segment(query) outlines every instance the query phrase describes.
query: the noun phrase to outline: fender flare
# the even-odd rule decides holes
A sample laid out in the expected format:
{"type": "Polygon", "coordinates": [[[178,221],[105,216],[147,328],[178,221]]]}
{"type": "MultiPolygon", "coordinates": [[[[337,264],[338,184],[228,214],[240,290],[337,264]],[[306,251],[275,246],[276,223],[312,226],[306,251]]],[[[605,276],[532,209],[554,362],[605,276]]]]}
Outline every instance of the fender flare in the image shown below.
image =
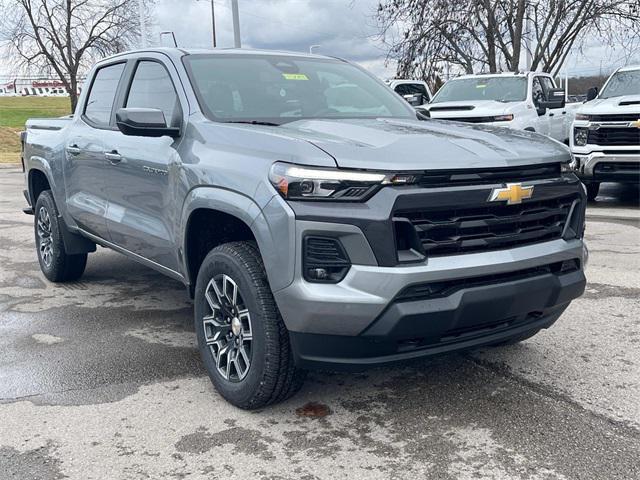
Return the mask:
{"type": "Polygon", "coordinates": [[[293,262],[288,260],[285,267],[281,261],[283,252],[290,257],[289,248],[291,239],[287,238],[283,240],[283,234],[295,238],[295,219],[292,211],[288,208],[290,215],[282,215],[282,209],[268,213],[272,210],[273,198],[265,207],[266,214],[252,198],[232,190],[214,186],[200,186],[193,189],[188,193],[183,204],[178,233],[180,240],[180,263],[188,283],[191,281],[187,258],[187,235],[190,218],[194,211],[201,209],[207,209],[219,211],[230,215],[242,221],[248,226],[256,240],[263,260],[271,288],[275,291],[288,285],[293,281],[293,262]]]}

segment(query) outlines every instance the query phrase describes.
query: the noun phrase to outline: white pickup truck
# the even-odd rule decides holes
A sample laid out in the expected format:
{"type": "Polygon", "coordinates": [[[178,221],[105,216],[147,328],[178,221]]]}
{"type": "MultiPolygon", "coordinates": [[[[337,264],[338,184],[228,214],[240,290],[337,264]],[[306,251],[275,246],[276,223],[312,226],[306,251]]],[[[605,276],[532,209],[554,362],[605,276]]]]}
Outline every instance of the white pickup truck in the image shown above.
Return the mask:
{"type": "Polygon", "coordinates": [[[640,183],[640,65],[619,68],[609,78],[599,94],[596,88],[589,89],[586,102],[576,112],[570,144],[578,173],[587,187],[588,199],[595,200],[601,182],[640,183]]]}
{"type": "Polygon", "coordinates": [[[386,81],[386,84],[393,90],[401,96],[410,104],[415,108],[425,108],[432,97],[432,94],[426,82],[418,80],[400,79],[394,79],[386,81]]]}
{"type": "Polygon", "coordinates": [[[565,92],[557,88],[551,75],[545,73],[527,72],[525,73],[513,73],[466,75],[450,80],[441,87],[425,110],[431,118],[452,120],[482,124],[487,124],[537,132],[568,144],[570,130],[575,111],[579,104],[565,104],[565,92]]]}

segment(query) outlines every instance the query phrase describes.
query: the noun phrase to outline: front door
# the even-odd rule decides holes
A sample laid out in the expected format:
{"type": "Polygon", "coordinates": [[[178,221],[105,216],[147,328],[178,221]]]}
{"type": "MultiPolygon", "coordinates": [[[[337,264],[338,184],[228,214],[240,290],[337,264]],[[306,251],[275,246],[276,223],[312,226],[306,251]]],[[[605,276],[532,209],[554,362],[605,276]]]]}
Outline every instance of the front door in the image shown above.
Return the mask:
{"type": "Polygon", "coordinates": [[[94,76],[82,115],[69,128],[64,155],[65,185],[67,209],[80,228],[107,240],[109,239],[106,222],[108,200],[105,188],[105,163],[103,138],[105,133],[109,132],[113,104],[121,77],[125,67],[125,62],[101,67],[94,76]]]}
{"type": "MultiPolygon", "coordinates": [[[[180,140],[165,136],[159,138],[127,136],[119,131],[110,131],[105,137],[105,154],[110,164],[110,171],[107,182],[107,195],[109,200],[107,223],[112,242],[125,249],[172,270],[179,271],[176,245],[178,241],[176,230],[181,205],[177,203],[178,194],[172,189],[180,183],[175,179],[179,174],[180,163],[177,148],[180,140]]],[[[168,125],[179,126],[182,122],[182,108],[172,80],[165,65],[156,59],[139,60],[135,67],[129,90],[123,101],[124,108],[154,108],[162,110],[168,125]]]]}

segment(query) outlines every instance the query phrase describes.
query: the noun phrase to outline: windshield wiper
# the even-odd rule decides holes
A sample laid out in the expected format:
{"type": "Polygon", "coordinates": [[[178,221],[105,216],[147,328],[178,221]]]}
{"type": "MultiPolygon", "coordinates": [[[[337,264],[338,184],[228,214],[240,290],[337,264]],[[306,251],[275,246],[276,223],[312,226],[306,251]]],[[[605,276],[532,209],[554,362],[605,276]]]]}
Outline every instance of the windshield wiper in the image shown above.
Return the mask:
{"type": "Polygon", "coordinates": [[[264,121],[252,120],[233,120],[231,121],[226,121],[223,123],[234,123],[245,124],[258,125],[275,126],[279,126],[281,125],[273,122],[264,121]]]}

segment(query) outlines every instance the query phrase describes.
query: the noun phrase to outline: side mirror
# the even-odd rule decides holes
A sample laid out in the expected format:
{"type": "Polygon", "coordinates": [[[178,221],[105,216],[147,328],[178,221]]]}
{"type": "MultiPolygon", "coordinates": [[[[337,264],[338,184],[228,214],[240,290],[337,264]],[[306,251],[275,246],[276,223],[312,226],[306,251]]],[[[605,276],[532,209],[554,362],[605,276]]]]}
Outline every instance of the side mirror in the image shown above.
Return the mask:
{"type": "Polygon", "coordinates": [[[119,108],[116,113],[116,124],[118,128],[123,134],[131,136],[157,137],[168,136],[175,138],[180,135],[180,129],[176,127],[168,127],[163,113],[160,109],[144,108],[119,108]]]}
{"type": "Polygon", "coordinates": [[[423,104],[423,95],[421,94],[406,94],[408,95],[403,95],[403,97],[410,105],[414,106],[418,106],[423,104]]]}
{"type": "Polygon", "coordinates": [[[587,102],[593,100],[597,97],[598,93],[598,88],[596,87],[592,87],[587,90],[586,100],[587,102]]]}
{"type": "Polygon", "coordinates": [[[562,89],[551,89],[548,93],[548,100],[546,101],[539,102],[539,108],[558,109],[565,107],[565,91],[562,89]]]}
{"type": "Polygon", "coordinates": [[[418,120],[426,120],[430,119],[430,115],[429,111],[423,108],[415,108],[418,120]]]}

